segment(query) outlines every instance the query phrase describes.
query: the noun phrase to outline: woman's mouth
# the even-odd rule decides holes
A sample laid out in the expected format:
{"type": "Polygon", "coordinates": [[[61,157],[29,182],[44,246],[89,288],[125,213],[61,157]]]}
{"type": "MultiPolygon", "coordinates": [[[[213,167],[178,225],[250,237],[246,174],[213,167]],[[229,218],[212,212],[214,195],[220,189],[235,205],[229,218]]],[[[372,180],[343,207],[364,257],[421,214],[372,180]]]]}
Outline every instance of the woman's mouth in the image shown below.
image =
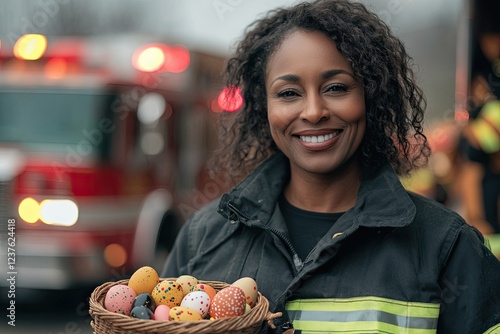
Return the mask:
{"type": "Polygon", "coordinates": [[[306,143],[322,143],[330,139],[331,139],[337,135],[342,131],[338,130],[331,133],[323,135],[313,136],[305,136],[303,135],[299,136],[300,140],[306,143]]]}

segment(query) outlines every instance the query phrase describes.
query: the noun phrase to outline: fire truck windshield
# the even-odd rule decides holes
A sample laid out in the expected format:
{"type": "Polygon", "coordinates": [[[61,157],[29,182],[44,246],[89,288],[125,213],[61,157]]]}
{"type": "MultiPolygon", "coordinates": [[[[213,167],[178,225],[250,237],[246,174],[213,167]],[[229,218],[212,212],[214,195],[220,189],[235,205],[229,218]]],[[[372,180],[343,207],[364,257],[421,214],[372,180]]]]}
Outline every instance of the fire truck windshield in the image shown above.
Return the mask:
{"type": "MultiPolygon", "coordinates": [[[[27,150],[56,152],[57,151],[64,151],[66,147],[77,145],[85,138],[85,133],[91,131],[96,128],[101,120],[111,113],[111,105],[116,96],[105,90],[34,87],[30,88],[24,87],[20,88],[0,88],[0,142],[6,142],[23,146],[27,150]]],[[[96,156],[105,154],[107,141],[104,140],[89,147],[89,155],[96,156]]]]}

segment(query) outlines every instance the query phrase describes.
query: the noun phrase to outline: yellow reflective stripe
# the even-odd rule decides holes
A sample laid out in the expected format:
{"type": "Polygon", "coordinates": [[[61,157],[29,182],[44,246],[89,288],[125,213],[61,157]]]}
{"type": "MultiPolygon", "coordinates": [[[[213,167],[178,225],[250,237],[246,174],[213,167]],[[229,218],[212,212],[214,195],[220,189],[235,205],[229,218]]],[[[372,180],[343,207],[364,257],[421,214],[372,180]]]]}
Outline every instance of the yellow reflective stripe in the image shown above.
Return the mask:
{"type": "Polygon", "coordinates": [[[494,255],[500,259],[500,234],[493,234],[489,235],[486,235],[485,238],[485,244],[488,243],[487,246],[491,251],[494,255]]]}
{"type": "Polygon", "coordinates": [[[362,333],[367,330],[392,333],[420,334],[435,333],[437,328],[437,322],[439,314],[439,304],[401,301],[377,297],[355,297],[344,299],[335,298],[294,300],[287,303],[286,309],[295,328],[307,333],[308,331],[321,333],[320,329],[330,332],[334,330],[341,331],[354,331],[362,333]]]}
{"type": "Polygon", "coordinates": [[[492,251],[491,244],[489,240],[490,239],[484,238],[484,245],[491,251],[492,251]]]}
{"type": "Polygon", "coordinates": [[[500,324],[498,324],[485,331],[484,334],[499,334],[500,332],[500,324]]]}
{"type": "Polygon", "coordinates": [[[486,119],[494,125],[495,125],[500,128],[500,101],[493,101],[486,103],[483,107],[481,111],[481,117],[486,119]]]}
{"type": "Polygon", "coordinates": [[[484,105],[478,118],[471,123],[471,129],[479,144],[482,150],[487,153],[492,153],[500,150],[500,101],[490,101],[484,105]]]}
{"type": "Polygon", "coordinates": [[[500,139],[497,134],[495,130],[491,126],[491,125],[484,120],[479,119],[471,124],[471,129],[474,135],[478,141],[481,148],[484,152],[489,153],[497,152],[500,148],[500,139]]]}
{"type": "Polygon", "coordinates": [[[345,323],[333,322],[326,323],[324,322],[302,321],[297,320],[293,322],[294,330],[300,331],[301,334],[326,333],[380,333],[403,334],[436,334],[436,329],[422,329],[404,328],[397,326],[375,321],[365,321],[345,323]]]}

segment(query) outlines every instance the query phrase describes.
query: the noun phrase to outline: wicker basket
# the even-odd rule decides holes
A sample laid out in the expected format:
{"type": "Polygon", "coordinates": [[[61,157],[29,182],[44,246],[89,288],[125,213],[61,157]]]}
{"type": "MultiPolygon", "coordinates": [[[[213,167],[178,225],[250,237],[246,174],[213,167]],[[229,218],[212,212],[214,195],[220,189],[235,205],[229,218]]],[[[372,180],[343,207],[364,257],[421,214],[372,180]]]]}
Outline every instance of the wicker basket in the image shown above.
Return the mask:
{"type": "MultiPolygon", "coordinates": [[[[92,318],[91,325],[95,334],[130,334],[163,333],[188,334],[195,333],[199,334],[214,333],[255,334],[260,332],[263,322],[267,321],[269,326],[274,327],[272,320],[282,315],[279,313],[271,313],[269,310],[269,302],[259,291],[256,305],[248,312],[241,316],[211,320],[187,321],[165,321],[147,320],[139,319],[128,316],[107,311],[104,307],[104,301],[107,291],[113,286],[119,284],[128,284],[128,280],[121,280],[119,281],[106,283],[99,286],[92,292],[89,303],[90,307],[89,312],[92,318]]],[[[200,283],[208,284],[218,291],[225,287],[229,286],[229,284],[215,281],[200,281],[200,283]]],[[[175,278],[163,278],[159,280],[175,280],[175,278]]]]}

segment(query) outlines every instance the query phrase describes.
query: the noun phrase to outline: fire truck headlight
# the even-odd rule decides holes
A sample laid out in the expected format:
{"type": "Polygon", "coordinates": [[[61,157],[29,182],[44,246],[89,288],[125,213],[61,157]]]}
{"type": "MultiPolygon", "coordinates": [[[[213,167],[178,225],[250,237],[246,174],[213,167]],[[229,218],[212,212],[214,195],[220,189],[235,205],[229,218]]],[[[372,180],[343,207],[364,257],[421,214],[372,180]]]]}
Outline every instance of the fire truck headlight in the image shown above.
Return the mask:
{"type": "Polygon", "coordinates": [[[30,197],[23,199],[20,203],[18,207],[18,211],[20,218],[24,220],[26,222],[32,224],[37,222],[39,218],[40,206],[38,202],[34,199],[30,197]]]}
{"type": "Polygon", "coordinates": [[[36,60],[42,57],[46,50],[47,46],[47,40],[44,35],[36,34],[25,34],[19,38],[14,46],[14,50],[13,51],[16,58],[27,60],[36,60]]]}
{"type": "Polygon", "coordinates": [[[49,225],[66,226],[72,226],[77,222],[79,213],[77,204],[71,200],[65,199],[61,199],[59,200],[45,200],[41,202],[40,207],[40,220],[49,225]]]}

